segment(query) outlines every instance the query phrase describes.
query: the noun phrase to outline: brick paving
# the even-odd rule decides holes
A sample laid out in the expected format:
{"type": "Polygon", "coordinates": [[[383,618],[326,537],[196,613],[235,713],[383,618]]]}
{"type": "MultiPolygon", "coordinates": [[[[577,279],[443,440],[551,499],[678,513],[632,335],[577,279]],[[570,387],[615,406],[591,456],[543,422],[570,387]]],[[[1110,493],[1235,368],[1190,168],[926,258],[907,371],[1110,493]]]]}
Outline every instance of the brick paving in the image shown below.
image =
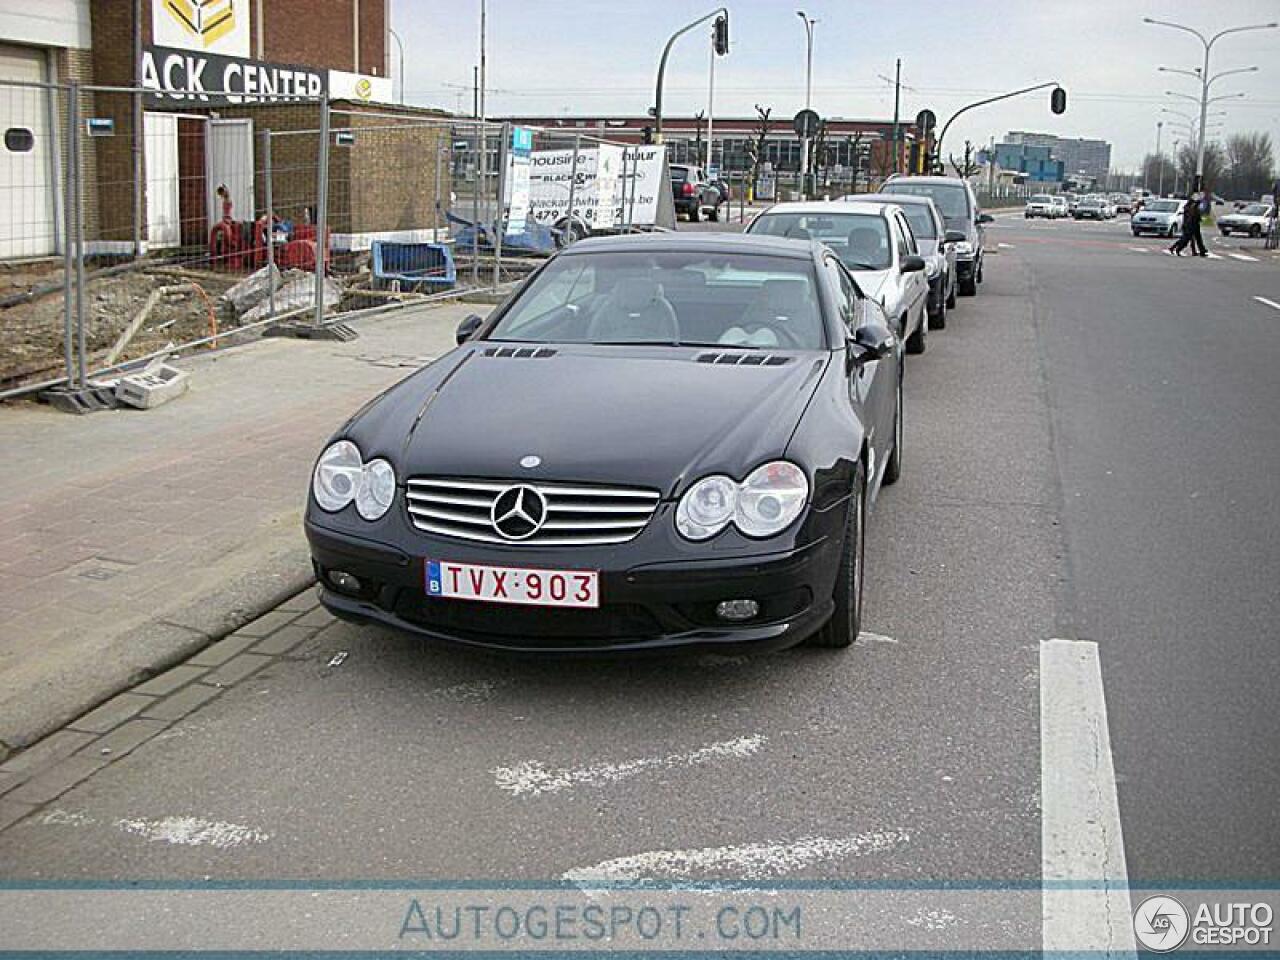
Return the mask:
{"type": "MultiPolygon", "coordinates": [[[[180,695],[196,677],[195,667],[220,668],[293,618],[296,608],[260,615],[310,582],[310,570],[300,521],[311,465],[326,437],[365,400],[451,347],[456,323],[476,306],[458,304],[402,312],[357,324],[361,337],[348,343],[275,340],[179,362],[193,376],[190,393],[154,411],[115,411],[75,417],[29,403],[0,405],[0,447],[21,454],[0,461],[0,760],[238,628],[245,628],[229,647],[214,646],[188,671],[140,687],[138,695],[180,695]]],[[[137,700],[120,699],[86,721],[96,729],[133,717],[137,700]]],[[[276,642],[282,650],[296,641],[293,632],[276,642]]],[[[270,644],[252,656],[274,655],[270,644]]]]}

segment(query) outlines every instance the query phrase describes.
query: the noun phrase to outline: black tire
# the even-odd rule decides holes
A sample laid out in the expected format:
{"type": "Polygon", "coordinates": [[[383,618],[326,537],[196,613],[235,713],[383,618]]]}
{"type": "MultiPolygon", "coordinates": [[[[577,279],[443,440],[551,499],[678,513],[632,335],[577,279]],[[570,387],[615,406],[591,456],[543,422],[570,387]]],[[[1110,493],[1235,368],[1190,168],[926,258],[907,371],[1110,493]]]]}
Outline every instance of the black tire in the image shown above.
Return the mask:
{"type": "Polygon", "coordinates": [[[690,207],[687,217],[689,223],[698,223],[700,219],[700,206],[696,203],[690,207]]]}
{"type": "Polygon", "coordinates": [[[901,475],[904,426],[904,394],[903,379],[905,368],[900,362],[898,370],[898,382],[896,392],[896,400],[894,432],[894,445],[885,466],[882,483],[889,486],[897,481],[901,475]]]}
{"type": "MultiPolygon", "coordinates": [[[[1252,238],[1257,238],[1261,236],[1261,227],[1256,224],[1250,226],[1249,231],[1249,236],[1252,238]]],[[[1225,236],[1227,231],[1223,231],[1225,236]]]]}
{"type": "Polygon", "coordinates": [[[1135,237],[1140,237],[1142,233],[1138,230],[1134,229],[1131,234],[1135,237]]]}
{"type": "Polygon", "coordinates": [[[976,280],[971,277],[969,278],[961,278],[958,283],[959,295],[964,296],[975,296],[977,292],[977,287],[976,280]]]}
{"type": "Polygon", "coordinates": [[[984,262],[981,258],[977,261],[976,268],[976,272],[975,277],[976,283],[982,283],[984,279],[984,262]]]}
{"type": "Polygon", "coordinates": [[[864,575],[866,495],[865,467],[860,461],[857,467],[847,515],[845,536],[838,567],[835,588],[833,593],[834,609],[831,619],[805,641],[808,645],[823,648],[844,648],[850,646],[857,637],[860,631],[864,575]]]}
{"type": "Polygon", "coordinates": [[[931,330],[942,330],[946,328],[947,318],[947,308],[945,299],[943,299],[937,310],[930,318],[929,323],[931,330]]]}
{"type": "Polygon", "coordinates": [[[721,218],[720,213],[720,206],[718,203],[716,206],[712,207],[708,214],[708,220],[712,222],[719,222],[721,218]]]}
{"type": "Polygon", "coordinates": [[[952,277],[951,286],[945,301],[945,308],[952,309],[956,307],[957,299],[957,291],[958,282],[952,277]]]}
{"type": "Polygon", "coordinates": [[[906,352],[914,355],[923,354],[927,347],[927,338],[929,323],[929,317],[927,309],[922,317],[920,325],[906,340],[906,352]]]}

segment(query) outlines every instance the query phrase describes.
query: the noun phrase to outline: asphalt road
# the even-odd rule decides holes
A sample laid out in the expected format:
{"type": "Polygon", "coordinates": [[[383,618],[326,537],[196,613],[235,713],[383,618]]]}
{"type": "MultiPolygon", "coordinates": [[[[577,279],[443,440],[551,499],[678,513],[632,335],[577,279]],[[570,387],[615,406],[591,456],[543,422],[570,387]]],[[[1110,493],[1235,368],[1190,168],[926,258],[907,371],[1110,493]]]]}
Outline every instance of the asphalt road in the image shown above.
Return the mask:
{"type": "MultiPolygon", "coordinates": [[[[1002,217],[990,228],[986,281],[907,364],[906,457],[902,482],[882,492],[870,520],[865,637],[847,652],[796,650],[770,655],[569,662],[513,659],[433,647],[377,629],[331,624],[291,660],[278,660],[0,836],[0,875],[8,879],[548,880],[595,870],[611,877],[660,880],[758,876],[821,880],[1039,882],[1041,875],[1041,642],[1059,636],[1099,643],[1130,877],[1149,879],[1275,879],[1280,858],[1280,727],[1269,655],[1280,606],[1277,387],[1280,311],[1251,297],[1280,301],[1280,263],[1268,260],[1175,260],[1130,237],[1123,220],[1097,226],[1002,217]],[[171,817],[241,826],[252,843],[158,843],[120,825],[171,817]]],[[[1039,927],[1039,905],[1009,921],[1039,927]]]]}

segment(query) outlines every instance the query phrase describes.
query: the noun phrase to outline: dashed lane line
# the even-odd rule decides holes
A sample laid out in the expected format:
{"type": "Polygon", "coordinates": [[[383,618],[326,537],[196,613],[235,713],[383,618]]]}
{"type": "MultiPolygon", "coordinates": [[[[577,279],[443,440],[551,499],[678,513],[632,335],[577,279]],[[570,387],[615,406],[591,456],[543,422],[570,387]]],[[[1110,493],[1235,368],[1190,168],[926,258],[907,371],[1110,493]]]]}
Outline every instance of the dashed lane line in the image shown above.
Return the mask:
{"type": "Polygon", "coordinates": [[[1097,645],[1088,641],[1053,639],[1040,643],[1042,843],[1042,898],[1043,948],[1046,953],[1063,950],[1095,952],[1111,956],[1130,956],[1136,952],[1124,849],[1101,671],[1097,645]]]}
{"type": "Polygon", "coordinates": [[[1259,262],[1258,258],[1253,257],[1242,253],[1228,253],[1228,256],[1234,259],[1247,262],[1259,262]]]}
{"type": "Polygon", "coordinates": [[[1253,299],[1277,310],[1280,310],[1280,304],[1267,298],[1260,296],[1254,296],[1253,299]]]}

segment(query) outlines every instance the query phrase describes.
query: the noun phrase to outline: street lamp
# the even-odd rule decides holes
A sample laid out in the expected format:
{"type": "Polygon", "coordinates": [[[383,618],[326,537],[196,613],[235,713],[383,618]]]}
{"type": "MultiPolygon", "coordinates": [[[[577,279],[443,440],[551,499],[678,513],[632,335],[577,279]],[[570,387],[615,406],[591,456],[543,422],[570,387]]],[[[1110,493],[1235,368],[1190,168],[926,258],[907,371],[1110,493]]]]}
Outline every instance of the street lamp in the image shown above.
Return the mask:
{"type": "Polygon", "coordinates": [[[388,27],[388,32],[390,36],[395,42],[397,46],[399,55],[399,103],[404,104],[404,48],[401,39],[394,29],[388,27]]]}
{"type": "Polygon", "coordinates": [[[1143,21],[1150,24],[1164,26],[1192,34],[1200,41],[1204,48],[1203,68],[1194,75],[1201,81],[1200,114],[1200,135],[1198,139],[1196,175],[1193,189],[1198,192],[1203,186],[1203,170],[1206,140],[1204,128],[1208,105],[1210,101],[1209,92],[1211,84],[1217,80],[1234,72],[1250,72],[1256,68],[1225,72],[1211,76],[1209,70],[1211,48],[1219,39],[1229,34],[1258,30],[1277,28],[1280,23],[1274,22],[1229,28],[1222,30],[1207,39],[1199,30],[1173,22],[1144,17],[1143,21]]]}
{"type": "MultiPolygon", "coordinates": [[[[813,28],[816,20],[808,17],[804,11],[796,10],[797,15],[803,20],[806,32],[806,83],[805,110],[811,109],[812,55],[813,41],[813,28]]],[[[801,193],[803,197],[807,194],[807,189],[809,158],[809,138],[807,134],[801,137],[802,153],[800,167],[801,193]]]]}

